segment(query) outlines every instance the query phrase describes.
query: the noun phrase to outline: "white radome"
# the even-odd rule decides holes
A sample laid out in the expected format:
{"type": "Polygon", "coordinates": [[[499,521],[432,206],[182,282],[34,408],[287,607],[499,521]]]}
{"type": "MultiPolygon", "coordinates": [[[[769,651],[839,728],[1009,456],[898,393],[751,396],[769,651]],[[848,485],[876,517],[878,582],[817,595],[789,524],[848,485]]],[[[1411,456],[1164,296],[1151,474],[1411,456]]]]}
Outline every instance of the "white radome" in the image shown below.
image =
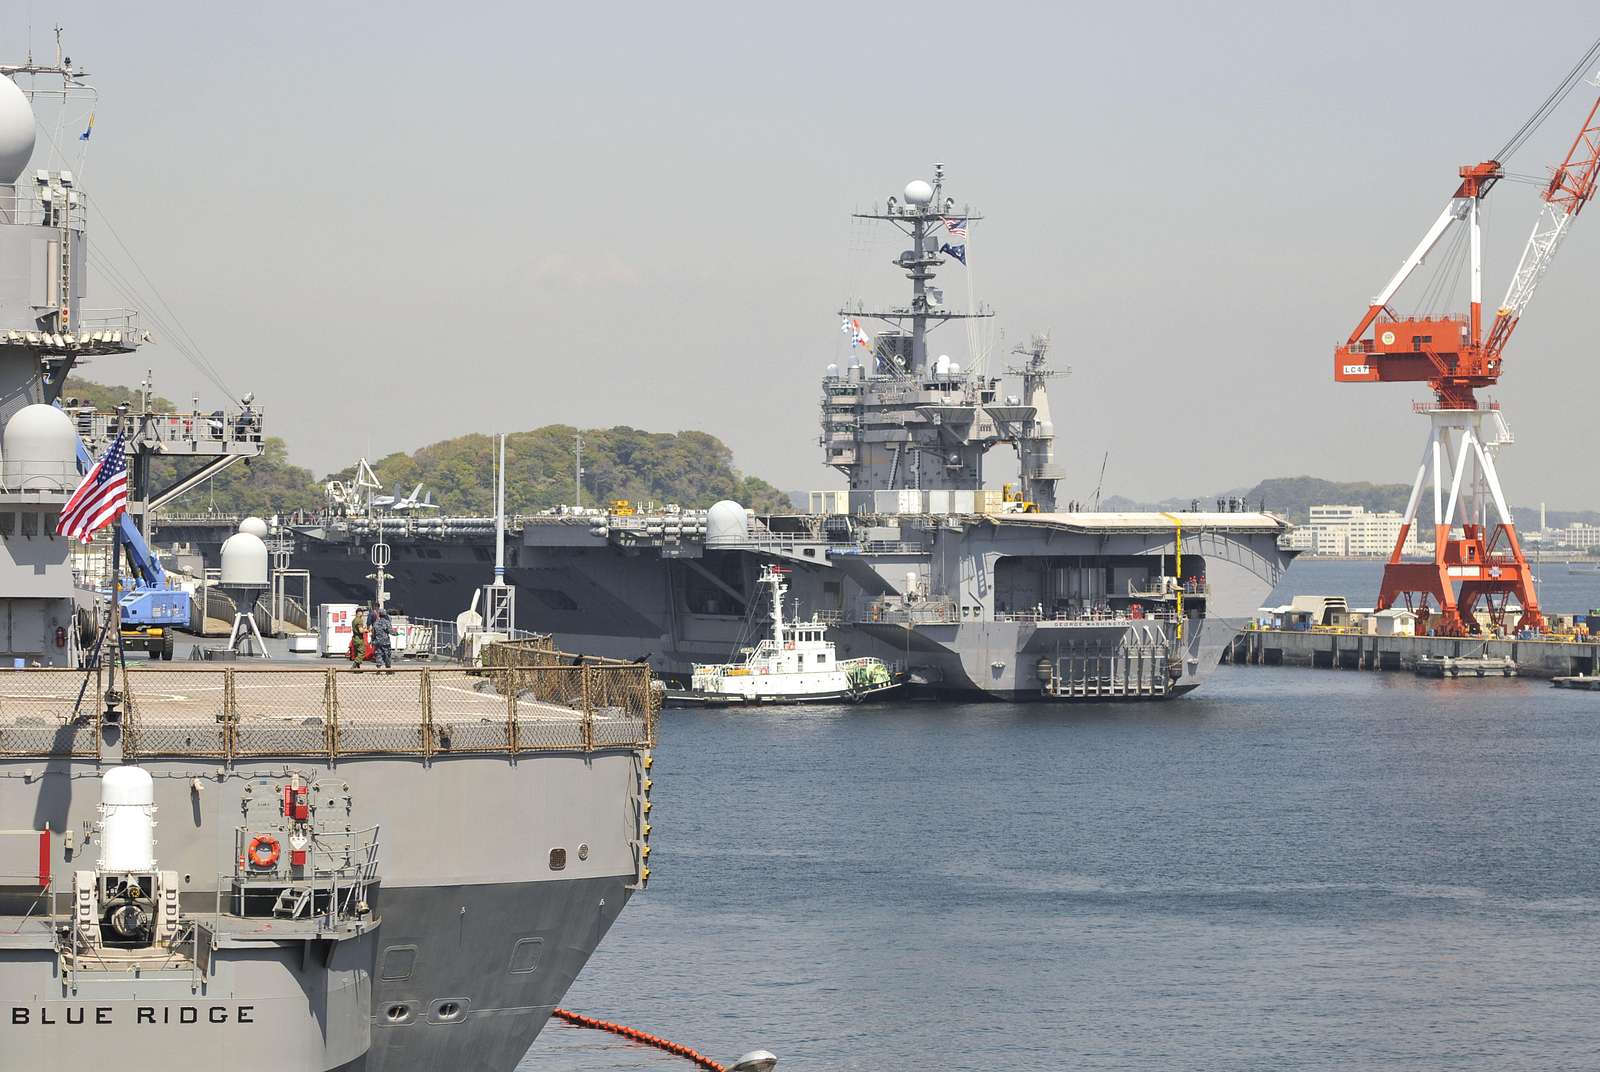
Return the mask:
{"type": "Polygon", "coordinates": [[[262,588],[268,586],[268,553],[264,543],[259,537],[247,532],[238,532],[228,538],[222,545],[220,555],[220,582],[223,587],[262,588]]]}
{"type": "Polygon", "coordinates": [[[0,183],[13,184],[26,170],[33,153],[36,137],[36,121],[31,105],[23,91],[10,78],[0,77],[0,183]]]}
{"type": "Polygon", "coordinates": [[[731,500],[721,500],[711,506],[706,514],[706,545],[742,543],[748,539],[749,525],[747,514],[741,505],[731,500]]]}
{"type": "Polygon", "coordinates": [[[264,540],[267,536],[269,531],[267,523],[261,518],[253,516],[248,516],[241,521],[238,527],[239,532],[250,534],[264,540]]]}
{"type": "Polygon", "coordinates": [[[50,405],[36,403],[25,406],[16,413],[6,425],[0,450],[7,482],[15,481],[35,489],[75,487],[77,478],[76,459],[77,436],[71,419],[59,409],[50,405]]]}
{"type": "Polygon", "coordinates": [[[919,205],[925,205],[931,202],[933,195],[933,188],[926,180],[917,179],[907,184],[904,191],[905,200],[909,203],[919,205]]]}

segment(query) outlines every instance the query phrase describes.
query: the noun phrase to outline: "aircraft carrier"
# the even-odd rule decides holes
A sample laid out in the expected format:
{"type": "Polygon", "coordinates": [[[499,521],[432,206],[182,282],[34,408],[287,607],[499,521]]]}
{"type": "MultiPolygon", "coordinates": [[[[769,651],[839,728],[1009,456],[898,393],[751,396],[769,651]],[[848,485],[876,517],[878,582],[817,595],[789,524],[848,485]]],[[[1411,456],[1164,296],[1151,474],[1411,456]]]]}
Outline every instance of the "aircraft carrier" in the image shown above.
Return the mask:
{"type": "MultiPolygon", "coordinates": [[[[260,415],[234,408],[221,415],[67,412],[59,405],[67,375],[78,361],[132,353],[145,338],[135,313],[84,307],[87,199],[56,145],[50,168],[33,171],[37,106],[93,102],[83,71],[58,52],[54,62],[0,66],[0,659],[0,1018],[4,1067],[113,1067],[130,1072],[206,1067],[291,1071],[512,1070],[633,893],[646,883],[655,695],[648,667],[572,662],[537,640],[491,645],[485,667],[434,666],[377,675],[290,661],[154,663],[117,657],[115,604],[75,578],[73,545],[56,527],[89,459],[118,441],[135,474],[160,455],[192,460],[198,474],[260,452],[260,415]]],[[[264,543],[242,530],[223,557],[221,584],[251,590],[268,565],[264,543]]],[[[138,548],[138,530],[123,517],[116,547],[138,548]]]]}
{"type": "MultiPolygon", "coordinates": [[[[1277,547],[1286,522],[1233,501],[1180,512],[1117,513],[1059,502],[1047,340],[1039,336],[1013,354],[1018,394],[1006,394],[1005,377],[962,366],[931,347],[938,328],[994,314],[954,309],[933,282],[946,264],[968,257],[968,236],[982,217],[946,194],[943,165],[935,165],[931,180],[919,180],[857,218],[899,232],[905,246],[891,264],[911,285],[902,302],[849,304],[840,310],[852,357],[849,366],[827,368],[819,398],[821,462],[844,476],[848,490],[814,495],[809,511],[759,517],[728,501],[704,509],[514,517],[506,575],[519,591],[519,626],[553,634],[568,648],[648,661],[662,675],[685,681],[695,663],[725,661],[746,640],[764,564],[786,564],[800,614],[823,614],[833,626],[840,657],[876,656],[898,666],[912,682],[948,694],[1019,700],[1160,699],[1198,686],[1274,585],[1293,554],[1277,547]],[[1016,452],[1021,480],[1010,492],[985,486],[984,456],[1002,444],[1016,452]]],[[[390,549],[387,568],[410,613],[448,619],[465,609],[491,571],[494,519],[338,511],[282,529],[294,537],[296,563],[313,571],[316,601],[358,601],[369,590],[370,546],[381,541],[390,549]]],[[[162,538],[212,555],[229,519],[169,518],[159,521],[162,538]]]]}

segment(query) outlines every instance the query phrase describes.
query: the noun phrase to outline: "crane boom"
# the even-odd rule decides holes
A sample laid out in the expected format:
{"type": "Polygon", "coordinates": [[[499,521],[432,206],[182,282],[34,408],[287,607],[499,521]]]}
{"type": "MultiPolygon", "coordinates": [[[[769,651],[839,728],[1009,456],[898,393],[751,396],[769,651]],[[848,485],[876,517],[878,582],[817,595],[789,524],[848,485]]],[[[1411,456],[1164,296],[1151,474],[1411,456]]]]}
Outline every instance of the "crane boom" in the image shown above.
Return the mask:
{"type": "Polygon", "coordinates": [[[1554,255],[1578,214],[1594,195],[1600,164],[1600,98],[1597,98],[1564,161],[1556,170],[1542,196],[1544,203],[1492,327],[1486,349],[1498,358],[1522,313],[1536,291],[1554,255]]]}

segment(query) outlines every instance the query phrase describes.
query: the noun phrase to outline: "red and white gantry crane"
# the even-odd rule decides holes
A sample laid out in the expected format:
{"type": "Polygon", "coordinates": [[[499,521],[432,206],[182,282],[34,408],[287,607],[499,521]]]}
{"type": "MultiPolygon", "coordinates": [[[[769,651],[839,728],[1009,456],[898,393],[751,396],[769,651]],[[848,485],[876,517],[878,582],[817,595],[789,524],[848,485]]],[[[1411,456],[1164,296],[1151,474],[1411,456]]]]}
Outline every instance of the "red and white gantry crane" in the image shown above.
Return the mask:
{"type": "MultiPolygon", "coordinates": [[[[1480,202],[1506,174],[1502,162],[1510,153],[1459,169],[1459,183],[1441,214],[1335,352],[1334,373],[1338,382],[1427,382],[1435,400],[1413,406],[1431,421],[1428,442],[1415,474],[1399,537],[1385,566],[1378,603],[1379,611],[1403,602],[1419,613],[1419,632],[1458,636],[1477,631],[1476,611],[1481,603],[1493,621],[1503,625],[1512,596],[1521,608],[1517,628],[1543,629],[1536,591],[1494,463],[1496,450],[1513,439],[1496,403],[1481,404],[1475,393],[1499,382],[1505,347],[1565,235],[1595,192],[1600,156],[1600,100],[1595,100],[1568,152],[1543,189],[1541,210],[1504,299],[1485,335],[1482,322],[1480,202]],[[1390,300],[1453,226],[1466,225],[1470,247],[1470,312],[1466,315],[1399,317],[1390,308],[1390,300]],[[1433,562],[1404,562],[1401,553],[1417,518],[1423,491],[1431,476],[1434,541],[1433,562]],[[1491,505],[1497,523],[1489,528],[1491,505]]],[[[1568,93],[1600,49],[1600,42],[1507,146],[1513,151],[1568,93]]]]}

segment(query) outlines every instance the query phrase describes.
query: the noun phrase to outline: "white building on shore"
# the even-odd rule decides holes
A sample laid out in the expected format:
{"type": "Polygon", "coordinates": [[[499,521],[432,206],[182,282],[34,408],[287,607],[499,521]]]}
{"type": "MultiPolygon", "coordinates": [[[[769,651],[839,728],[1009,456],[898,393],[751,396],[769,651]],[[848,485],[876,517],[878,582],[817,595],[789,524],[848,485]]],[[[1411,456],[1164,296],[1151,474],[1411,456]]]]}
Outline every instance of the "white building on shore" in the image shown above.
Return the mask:
{"type": "Polygon", "coordinates": [[[1543,544],[1586,550],[1600,548],[1600,525],[1587,524],[1583,522],[1575,522],[1568,527],[1545,530],[1543,544]]]}
{"type": "MultiPolygon", "coordinates": [[[[1282,546],[1319,555],[1338,557],[1384,557],[1392,551],[1401,529],[1403,518],[1399,512],[1370,512],[1361,506],[1328,504],[1310,507],[1308,522],[1295,528],[1281,540],[1282,546]]],[[[1403,554],[1412,555],[1432,552],[1432,543],[1418,541],[1416,525],[1407,533],[1403,554]]]]}

